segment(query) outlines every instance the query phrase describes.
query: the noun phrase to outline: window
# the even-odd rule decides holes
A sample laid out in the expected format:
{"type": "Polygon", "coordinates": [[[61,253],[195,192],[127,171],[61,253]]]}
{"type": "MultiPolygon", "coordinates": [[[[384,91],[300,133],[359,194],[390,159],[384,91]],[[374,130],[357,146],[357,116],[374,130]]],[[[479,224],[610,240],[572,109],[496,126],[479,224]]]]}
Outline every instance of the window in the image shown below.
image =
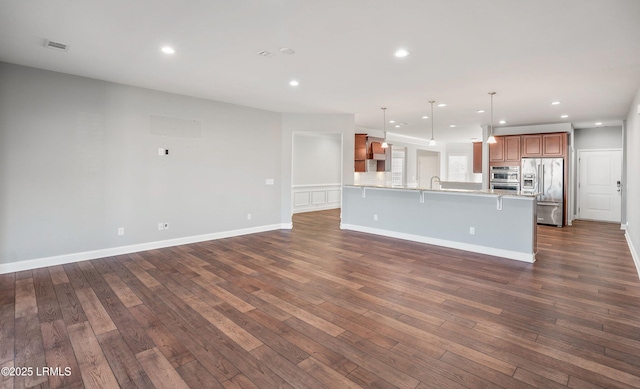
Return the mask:
{"type": "Polygon", "coordinates": [[[449,155],[448,160],[448,181],[467,181],[467,177],[468,171],[469,160],[468,156],[464,155],[449,155]]]}

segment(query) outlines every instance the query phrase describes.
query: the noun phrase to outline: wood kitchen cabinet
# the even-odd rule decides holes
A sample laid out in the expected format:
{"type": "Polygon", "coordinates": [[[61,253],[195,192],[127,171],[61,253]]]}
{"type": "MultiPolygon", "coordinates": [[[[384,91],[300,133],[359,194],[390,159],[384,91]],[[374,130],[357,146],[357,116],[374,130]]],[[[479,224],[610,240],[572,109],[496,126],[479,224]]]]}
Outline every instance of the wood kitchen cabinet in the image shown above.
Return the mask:
{"type": "Polygon", "coordinates": [[[482,173],[482,142],[473,142],[473,173],[482,173]]]}
{"type": "Polygon", "coordinates": [[[496,143],[489,145],[490,165],[497,166],[504,166],[519,165],[521,158],[521,137],[518,135],[514,136],[496,136],[496,143]]]}
{"type": "Polygon", "coordinates": [[[390,159],[390,148],[386,149],[382,148],[382,138],[370,137],[366,134],[355,134],[354,157],[354,168],[355,172],[367,172],[367,160],[376,160],[376,171],[383,172],[390,168],[391,164],[390,159]]]}
{"type": "Polygon", "coordinates": [[[540,134],[522,135],[522,157],[565,157],[566,141],[566,133],[550,133],[548,134],[540,134]]]}
{"type": "Polygon", "coordinates": [[[567,133],[555,133],[553,134],[543,134],[542,136],[543,156],[548,157],[565,157],[565,151],[566,139],[567,133]]]}
{"type": "Polygon", "coordinates": [[[367,134],[355,134],[354,164],[355,172],[365,172],[366,168],[365,163],[366,165],[367,151],[367,134]]]}

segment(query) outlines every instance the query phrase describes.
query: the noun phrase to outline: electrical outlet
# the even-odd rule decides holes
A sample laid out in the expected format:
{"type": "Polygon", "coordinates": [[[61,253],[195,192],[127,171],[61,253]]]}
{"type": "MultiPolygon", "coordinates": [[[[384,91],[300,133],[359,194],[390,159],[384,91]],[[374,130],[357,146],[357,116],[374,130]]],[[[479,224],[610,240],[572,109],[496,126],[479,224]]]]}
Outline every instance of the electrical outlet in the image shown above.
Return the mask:
{"type": "Polygon", "coordinates": [[[169,229],[169,223],[165,222],[164,225],[164,229],[167,230],[169,229]]]}
{"type": "Polygon", "coordinates": [[[252,215],[253,214],[249,213],[247,215],[247,220],[251,220],[252,219],[252,215]]]}
{"type": "Polygon", "coordinates": [[[158,230],[164,230],[164,223],[158,223],[158,230]]]}
{"type": "Polygon", "coordinates": [[[379,215],[375,214],[373,216],[374,221],[378,221],[378,216],[379,215]]]}
{"type": "Polygon", "coordinates": [[[124,227],[119,227],[117,230],[117,235],[119,236],[123,236],[124,234],[124,227]]]}
{"type": "Polygon", "coordinates": [[[469,234],[471,235],[475,235],[475,229],[474,227],[470,227],[469,230],[469,234]]]}

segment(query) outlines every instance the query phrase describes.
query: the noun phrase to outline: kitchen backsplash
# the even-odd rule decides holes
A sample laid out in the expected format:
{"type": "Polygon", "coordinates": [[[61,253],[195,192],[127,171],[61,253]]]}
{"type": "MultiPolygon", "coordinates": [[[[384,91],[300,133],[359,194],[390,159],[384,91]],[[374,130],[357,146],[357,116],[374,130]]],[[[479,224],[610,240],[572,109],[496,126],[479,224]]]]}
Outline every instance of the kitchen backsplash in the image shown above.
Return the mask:
{"type": "Polygon", "coordinates": [[[354,175],[354,185],[391,185],[391,172],[355,172],[354,175]]]}

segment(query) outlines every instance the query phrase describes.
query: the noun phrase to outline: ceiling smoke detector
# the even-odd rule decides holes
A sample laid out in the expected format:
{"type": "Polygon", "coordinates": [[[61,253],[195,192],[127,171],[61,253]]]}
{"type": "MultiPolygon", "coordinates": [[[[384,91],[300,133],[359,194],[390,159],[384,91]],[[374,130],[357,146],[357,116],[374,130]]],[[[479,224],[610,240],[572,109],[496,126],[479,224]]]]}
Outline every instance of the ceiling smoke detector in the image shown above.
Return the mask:
{"type": "Polygon", "coordinates": [[[55,50],[60,51],[64,51],[64,52],[68,51],[68,45],[66,44],[61,43],[48,40],[45,40],[45,42],[44,47],[55,50]]]}
{"type": "Polygon", "coordinates": [[[271,56],[271,53],[269,51],[263,50],[256,53],[260,56],[267,57],[271,56]]]}

